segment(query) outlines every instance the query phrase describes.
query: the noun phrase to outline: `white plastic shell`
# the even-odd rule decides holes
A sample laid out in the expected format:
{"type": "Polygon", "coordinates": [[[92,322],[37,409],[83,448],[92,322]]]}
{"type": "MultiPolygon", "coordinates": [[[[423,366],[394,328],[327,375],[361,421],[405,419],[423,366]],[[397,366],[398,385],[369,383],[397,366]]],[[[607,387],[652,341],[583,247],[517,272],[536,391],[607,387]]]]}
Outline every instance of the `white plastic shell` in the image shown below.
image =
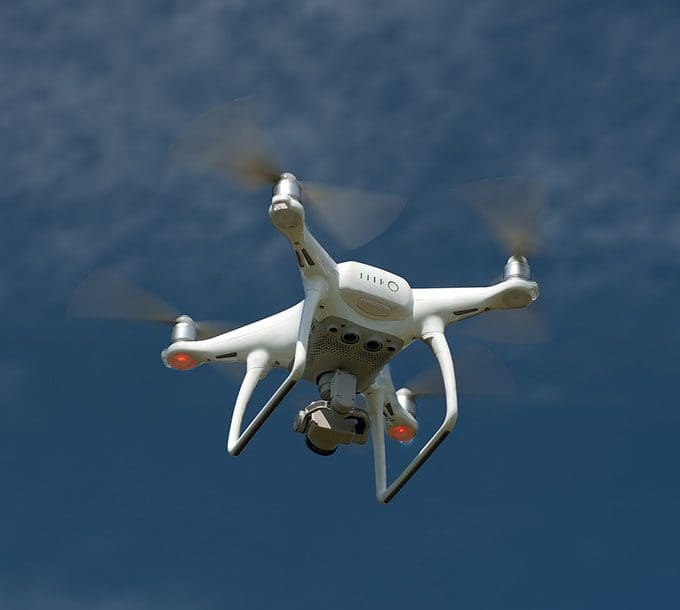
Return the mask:
{"type": "Polygon", "coordinates": [[[236,399],[227,440],[227,452],[238,456],[268,418],[302,378],[316,384],[319,376],[339,369],[356,378],[356,390],[365,397],[373,440],[376,495],[379,502],[389,502],[433,453],[455,426],[458,410],[454,365],[445,335],[446,326],[491,310],[525,307],[538,298],[539,285],[529,279],[528,266],[511,265],[503,281],[491,286],[412,289],[404,279],[390,272],[359,262],[336,263],[311,234],[306,226],[303,205],[293,197],[294,177],[286,176],[279,193],[275,192],[270,209],[271,221],[290,242],[295,252],[305,292],[304,301],[272,316],[208,339],[197,340],[187,331],[160,354],[167,366],[173,355],[184,354],[197,364],[239,362],[246,363],[246,373],[236,399]],[[445,388],[446,411],[441,425],[396,478],[388,486],[385,442],[386,428],[397,423],[417,430],[412,396],[407,400],[396,392],[389,371],[389,360],[418,338],[422,338],[430,347],[439,365],[445,388]],[[243,431],[244,415],[258,384],[274,367],[288,371],[287,377],[243,431]]]}
{"type": "Polygon", "coordinates": [[[349,261],[337,265],[339,285],[339,292],[343,300],[360,314],[373,319],[394,320],[401,320],[410,316],[413,308],[413,297],[411,288],[406,280],[394,274],[363,263],[349,261]]]}

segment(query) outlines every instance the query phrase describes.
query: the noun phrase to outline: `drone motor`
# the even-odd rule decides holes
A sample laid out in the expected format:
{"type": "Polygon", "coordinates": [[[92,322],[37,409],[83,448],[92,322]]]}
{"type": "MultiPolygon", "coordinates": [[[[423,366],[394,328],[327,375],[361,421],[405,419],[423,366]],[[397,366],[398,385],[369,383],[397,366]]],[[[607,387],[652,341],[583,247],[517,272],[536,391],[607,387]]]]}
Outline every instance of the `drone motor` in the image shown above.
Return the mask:
{"type": "Polygon", "coordinates": [[[198,333],[195,322],[187,315],[181,315],[176,320],[171,332],[170,344],[174,343],[178,341],[196,341],[198,333]]]}
{"type": "Polygon", "coordinates": [[[272,222],[279,230],[288,231],[295,229],[301,225],[304,219],[304,212],[301,204],[302,198],[302,189],[296,177],[290,173],[283,173],[274,186],[272,192],[272,201],[269,213],[272,222]]]}
{"type": "Polygon", "coordinates": [[[507,261],[504,271],[504,280],[516,277],[527,281],[531,281],[531,270],[527,260],[524,256],[512,255],[507,261]]]}

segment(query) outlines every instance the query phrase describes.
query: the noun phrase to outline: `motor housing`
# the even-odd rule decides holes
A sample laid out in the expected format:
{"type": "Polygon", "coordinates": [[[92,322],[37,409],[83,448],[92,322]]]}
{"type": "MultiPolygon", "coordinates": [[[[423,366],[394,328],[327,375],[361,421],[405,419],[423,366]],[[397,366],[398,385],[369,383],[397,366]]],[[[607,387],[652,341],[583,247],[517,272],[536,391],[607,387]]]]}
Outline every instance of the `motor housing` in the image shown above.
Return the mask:
{"type": "Polygon", "coordinates": [[[170,344],[180,341],[193,341],[197,339],[197,330],[195,322],[187,315],[181,315],[176,319],[171,332],[170,344]]]}

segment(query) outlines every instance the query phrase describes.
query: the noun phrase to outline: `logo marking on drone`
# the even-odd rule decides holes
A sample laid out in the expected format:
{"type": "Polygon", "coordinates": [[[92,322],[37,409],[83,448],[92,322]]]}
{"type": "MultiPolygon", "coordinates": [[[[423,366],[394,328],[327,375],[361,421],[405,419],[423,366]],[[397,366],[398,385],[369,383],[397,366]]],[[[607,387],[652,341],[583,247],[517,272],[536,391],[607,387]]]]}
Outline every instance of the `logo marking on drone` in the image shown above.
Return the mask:
{"type": "MultiPolygon", "coordinates": [[[[360,279],[380,285],[385,285],[385,280],[381,277],[362,272],[361,271],[359,275],[360,279]]],[[[399,291],[399,285],[392,280],[387,281],[387,286],[389,290],[395,293],[399,291]]]]}

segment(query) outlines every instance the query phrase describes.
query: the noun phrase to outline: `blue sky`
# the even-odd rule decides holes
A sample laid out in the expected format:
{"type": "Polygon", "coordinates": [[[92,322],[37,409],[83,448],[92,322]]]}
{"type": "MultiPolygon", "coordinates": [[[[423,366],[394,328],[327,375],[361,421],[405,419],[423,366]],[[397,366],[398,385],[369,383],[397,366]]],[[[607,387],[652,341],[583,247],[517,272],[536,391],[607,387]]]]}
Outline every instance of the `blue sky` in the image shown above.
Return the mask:
{"type": "MultiPolygon", "coordinates": [[[[677,390],[680,223],[680,72],[680,11],[676,3],[599,2],[327,2],[84,2],[7,2],[0,10],[2,199],[0,297],[5,353],[1,356],[0,463],[0,607],[33,610],[317,607],[394,608],[676,608],[680,600],[680,468],[677,390]],[[224,455],[226,424],[237,389],[233,381],[203,368],[184,375],[165,370],[158,356],[168,338],[164,329],[69,320],[65,313],[72,290],[96,267],[114,268],[195,316],[244,323],[287,307],[302,297],[295,261],[267,218],[267,192],[248,192],[175,164],[169,147],[191,120],[214,106],[245,95],[255,97],[265,126],[290,169],[301,177],[396,193],[408,198],[408,208],[386,234],[358,251],[348,252],[319,229],[318,236],[337,260],[357,259],[395,271],[417,287],[490,283],[501,271],[505,258],[478,217],[454,197],[457,184],[492,176],[530,175],[544,183],[549,195],[543,222],[545,249],[530,262],[542,288],[541,312],[552,330],[551,342],[536,346],[486,344],[513,371],[519,390],[514,398],[462,397],[455,433],[388,507],[375,503],[370,450],[342,450],[329,460],[312,455],[290,428],[293,414],[310,394],[299,388],[237,460],[224,455]]],[[[429,366],[432,356],[416,345],[393,364],[398,384],[429,366]]],[[[420,408],[424,428],[435,426],[443,406],[428,400],[420,408]]],[[[448,334],[454,353],[476,343],[454,327],[448,334]]],[[[402,463],[414,447],[391,456],[402,463]]],[[[258,393],[264,401],[276,378],[258,393]]]]}

